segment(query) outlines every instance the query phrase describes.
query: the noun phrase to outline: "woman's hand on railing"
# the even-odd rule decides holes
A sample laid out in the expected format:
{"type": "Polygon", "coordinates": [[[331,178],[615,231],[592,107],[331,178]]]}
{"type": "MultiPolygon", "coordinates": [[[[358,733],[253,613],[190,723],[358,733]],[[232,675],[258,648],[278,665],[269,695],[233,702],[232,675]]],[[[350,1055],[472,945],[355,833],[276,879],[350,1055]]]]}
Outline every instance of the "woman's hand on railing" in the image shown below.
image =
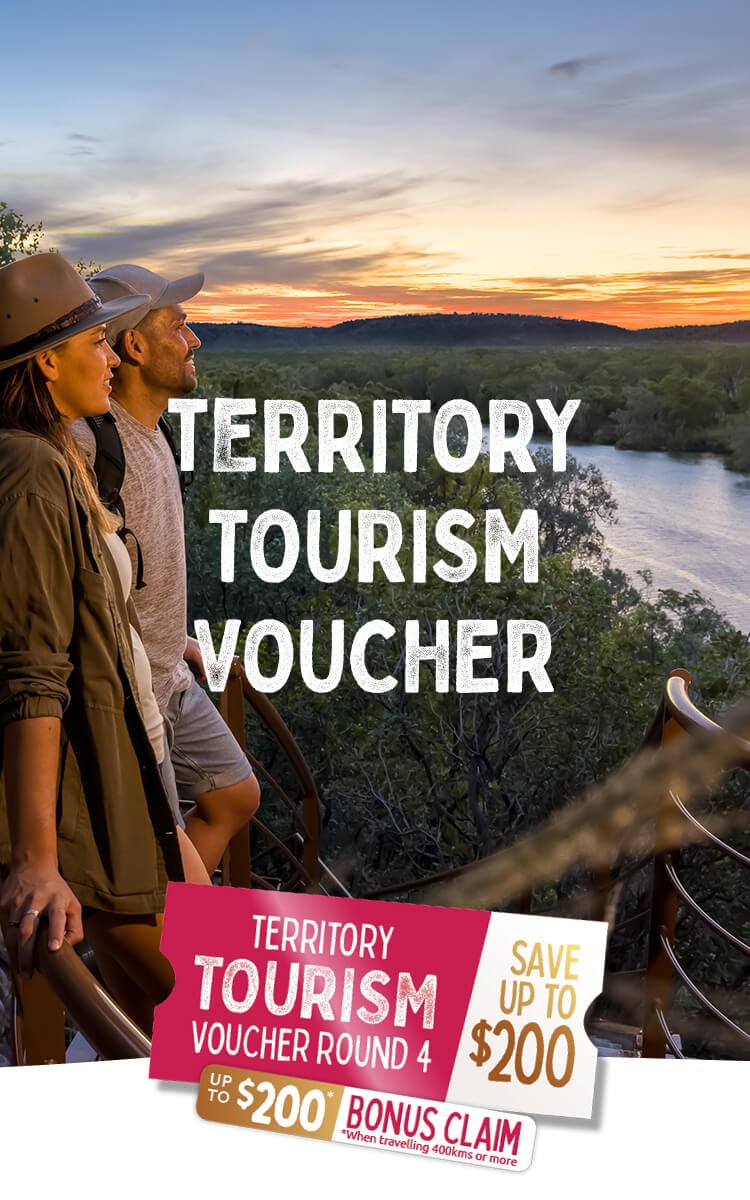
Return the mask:
{"type": "Polygon", "coordinates": [[[81,905],[54,865],[47,863],[19,865],[10,868],[0,891],[0,916],[11,966],[24,978],[29,978],[33,971],[34,947],[41,917],[46,916],[48,923],[47,945],[50,950],[58,950],[64,941],[74,945],[83,939],[81,905]]]}

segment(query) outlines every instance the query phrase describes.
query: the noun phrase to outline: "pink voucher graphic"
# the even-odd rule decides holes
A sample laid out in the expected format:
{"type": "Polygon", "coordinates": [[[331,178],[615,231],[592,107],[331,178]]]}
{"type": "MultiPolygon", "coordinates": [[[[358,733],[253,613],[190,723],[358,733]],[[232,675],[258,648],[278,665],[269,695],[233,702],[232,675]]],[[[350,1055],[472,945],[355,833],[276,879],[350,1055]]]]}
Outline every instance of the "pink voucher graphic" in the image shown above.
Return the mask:
{"type": "Polygon", "coordinates": [[[584,1031],[584,1014],[601,989],[606,933],[603,923],[391,903],[169,884],[162,948],[176,970],[173,994],[157,1009],[151,1065],[152,1078],[198,1082],[204,1067],[217,1063],[335,1084],[509,1111],[589,1117],[592,1105],[597,1052],[584,1031]]]}

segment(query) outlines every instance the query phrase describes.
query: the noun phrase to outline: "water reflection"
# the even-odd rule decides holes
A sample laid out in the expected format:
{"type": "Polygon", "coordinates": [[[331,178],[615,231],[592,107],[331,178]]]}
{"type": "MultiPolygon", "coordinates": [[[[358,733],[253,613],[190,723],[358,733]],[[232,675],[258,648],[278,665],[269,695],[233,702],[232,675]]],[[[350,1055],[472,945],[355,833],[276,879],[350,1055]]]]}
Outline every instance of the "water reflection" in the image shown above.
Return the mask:
{"type": "Polygon", "coordinates": [[[698,589],[744,631],[750,630],[750,589],[748,585],[748,542],[750,538],[750,478],[727,471],[719,460],[709,455],[674,456],[656,452],[618,451],[613,446],[569,445],[569,452],[582,463],[595,463],[609,482],[618,505],[618,523],[604,531],[614,564],[633,578],[638,570],[651,570],[655,588],[698,589]]]}

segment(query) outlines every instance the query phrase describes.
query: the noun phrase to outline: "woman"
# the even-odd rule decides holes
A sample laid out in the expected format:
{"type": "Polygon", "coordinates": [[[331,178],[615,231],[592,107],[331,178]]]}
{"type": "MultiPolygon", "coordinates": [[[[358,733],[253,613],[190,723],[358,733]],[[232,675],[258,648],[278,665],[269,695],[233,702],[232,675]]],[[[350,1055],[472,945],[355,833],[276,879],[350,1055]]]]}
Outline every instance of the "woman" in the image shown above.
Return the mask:
{"type": "Polygon", "coordinates": [[[102,508],[68,430],[74,419],[108,410],[111,374],[119,360],[105,340],[105,322],[143,305],[143,296],[103,304],[62,256],[42,253],[0,268],[0,719],[3,777],[0,793],[0,862],[7,870],[0,894],[0,913],[12,965],[24,975],[31,974],[34,942],[41,916],[48,917],[50,950],[88,937],[107,982],[134,1019],[149,1029],[154,1007],[172,987],[171,968],[158,952],[166,880],[207,881],[185,836],[176,827],[144,721],[125,600],[103,539],[113,530],[112,517],[102,508]]]}

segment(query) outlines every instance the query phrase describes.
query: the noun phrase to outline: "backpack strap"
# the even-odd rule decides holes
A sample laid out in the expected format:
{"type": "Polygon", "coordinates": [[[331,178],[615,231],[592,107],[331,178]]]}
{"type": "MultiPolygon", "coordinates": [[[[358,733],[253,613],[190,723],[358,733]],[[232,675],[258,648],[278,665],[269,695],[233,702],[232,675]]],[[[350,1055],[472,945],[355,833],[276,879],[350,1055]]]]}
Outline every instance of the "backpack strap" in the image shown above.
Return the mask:
{"type": "Polygon", "coordinates": [[[123,524],[118,533],[122,541],[125,542],[128,536],[132,537],[135,544],[136,554],[136,577],[135,590],[140,590],[146,586],[146,582],[144,578],[144,568],[142,551],[140,543],[137,537],[130,528],[123,524]]]}
{"type": "Polygon", "coordinates": [[[125,455],[115,420],[110,411],[85,418],[94,435],[96,446],[94,469],[97,479],[99,496],[103,504],[112,511],[117,512],[125,520],[124,506],[120,492],[125,473],[125,455]]]}
{"type": "Polygon", "coordinates": [[[112,512],[120,516],[123,522],[118,534],[124,543],[129,535],[134,539],[136,551],[136,577],[135,590],[145,588],[143,557],[140,544],[134,533],[126,524],[125,509],[120,490],[125,474],[125,456],[116,421],[110,411],[85,418],[94,435],[96,447],[94,470],[97,480],[98,492],[103,504],[112,512]]]}
{"type": "MultiPolygon", "coordinates": [[[[136,536],[126,523],[125,509],[120,490],[125,476],[125,455],[116,420],[110,411],[85,418],[94,435],[96,447],[94,466],[100,499],[107,508],[121,517],[123,526],[117,532],[124,542],[129,535],[135,542],[137,562],[135,590],[145,588],[142,549],[136,536]]],[[[171,424],[163,414],[157,424],[167,442],[175,462],[183,505],[186,500],[187,490],[193,480],[193,473],[180,472],[174,435],[171,424]]]]}
{"type": "Polygon", "coordinates": [[[187,491],[193,480],[193,472],[184,472],[179,469],[177,449],[173,430],[171,424],[166,415],[162,414],[159,419],[157,424],[169,446],[174,459],[178,475],[183,506],[185,505],[187,496],[187,491]]]}

